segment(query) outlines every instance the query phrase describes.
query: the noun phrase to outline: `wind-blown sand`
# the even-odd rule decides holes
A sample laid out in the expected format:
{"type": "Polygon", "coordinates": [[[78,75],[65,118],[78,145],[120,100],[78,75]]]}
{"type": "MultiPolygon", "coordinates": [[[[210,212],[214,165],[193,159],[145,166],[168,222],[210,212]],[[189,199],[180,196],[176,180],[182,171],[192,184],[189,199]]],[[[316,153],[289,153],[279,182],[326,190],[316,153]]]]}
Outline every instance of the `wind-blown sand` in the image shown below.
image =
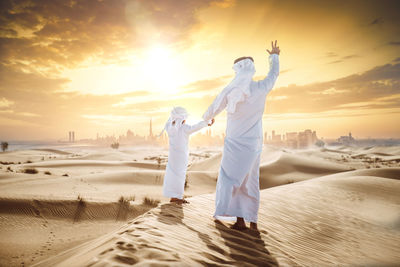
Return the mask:
{"type": "Polygon", "coordinates": [[[0,215],[1,221],[0,266],[16,266],[36,264],[40,266],[96,266],[144,264],[154,263],[168,265],[300,265],[313,266],[336,265],[394,265],[400,261],[400,147],[351,148],[347,147],[302,150],[296,151],[265,147],[262,155],[260,171],[261,200],[259,215],[259,236],[252,231],[239,232],[228,228],[228,223],[218,223],[213,221],[214,193],[221,155],[220,150],[196,151],[191,154],[188,172],[188,186],[184,194],[192,197],[189,204],[182,207],[169,203],[161,195],[162,181],[168,152],[164,150],[124,149],[117,151],[109,149],[69,149],[63,150],[47,149],[0,153],[0,159],[3,163],[0,173],[0,215]],[[162,201],[157,208],[141,203],[145,196],[162,201]],[[24,168],[36,168],[39,174],[20,173],[24,168]],[[118,202],[121,196],[128,200],[118,202]],[[44,171],[50,171],[52,175],[45,175],[44,171]],[[85,200],[79,203],[78,195],[85,200]],[[7,171],[10,166],[13,172],[7,171]]]}

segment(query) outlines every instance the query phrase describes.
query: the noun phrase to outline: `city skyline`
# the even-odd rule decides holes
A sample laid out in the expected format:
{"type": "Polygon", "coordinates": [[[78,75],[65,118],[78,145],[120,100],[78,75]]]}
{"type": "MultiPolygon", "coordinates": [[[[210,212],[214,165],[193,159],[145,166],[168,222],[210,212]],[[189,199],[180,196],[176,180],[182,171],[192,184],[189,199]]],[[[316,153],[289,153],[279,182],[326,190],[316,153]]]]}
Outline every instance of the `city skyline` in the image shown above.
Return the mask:
{"type": "MultiPolygon", "coordinates": [[[[158,134],[154,135],[153,130],[152,122],[152,118],[150,118],[148,126],[147,134],[142,135],[138,132],[134,132],[132,129],[128,129],[122,132],[109,134],[97,132],[94,139],[93,136],[86,137],[76,138],[75,137],[76,130],[68,131],[68,135],[59,138],[47,139],[51,141],[66,142],[71,143],[88,140],[107,140],[111,142],[126,138],[137,138],[140,140],[145,140],[146,142],[149,140],[156,140],[160,139],[164,141],[161,142],[165,144],[168,138],[166,131],[160,137],[158,134]]],[[[306,128],[299,129],[292,131],[283,131],[274,129],[269,131],[263,131],[263,136],[264,143],[287,140],[289,134],[290,135],[297,134],[302,132],[311,131],[305,127],[306,128]]],[[[225,132],[220,133],[216,131],[211,127],[207,127],[194,134],[193,136],[199,135],[211,137],[215,137],[219,138],[225,136],[225,132]]],[[[327,137],[321,136],[317,139],[328,140],[338,140],[341,138],[345,138],[352,135],[351,129],[346,136],[340,135],[333,137],[327,137]]],[[[371,136],[364,137],[356,136],[354,138],[363,139],[400,139],[400,138],[379,138],[371,136]]],[[[25,140],[10,139],[13,141],[35,141],[35,139],[23,139],[25,140]]],[[[46,141],[46,139],[37,139],[37,141],[46,141]]],[[[316,135],[316,130],[312,130],[312,133],[316,135]]]]}
{"type": "MultiPolygon", "coordinates": [[[[322,136],[317,137],[317,131],[309,129],[304,129],[304,130],[285,132],[285,133],[274,130],[272,130],[269,135],[267,130],[263,134],[263,143],[266,144],[295,149],[308,148],[314,146],[318,146],[344,144],[350,145],[359,142],[365,145],[375,141],[380,140],[379,144],[386,144],[384,140],[390,141],[388,144],[396,144],[400,142],[400,139],[396,139],[390,138],[386,139],[362,138],[354,138],[351,131],[346,135],[338,136],[334,138],[325,138],[322,136]]],[[[153,135],[152,120],[151,118],[149,121],[148,131],[148,135],[141,135],[135,132],[130,129],[126,130],[126,134],[110,135],[102,135],[96,132],[96,139],[90,138],[75,139],[75,131],[68,131],[68,141],[62,138],[57,141],[61,143],[75,143],[75,142],[100,144],[108,146],[109,145],[116,142],[122,145],[151,145],[168,146],[168,136],[166,132],[164,132],[160,135],[153,135]]],[[[225,134],[218,134],[209,127],[208,127],[198,132],[193,134],[190,139],[190,144],[192,147],[197,146],[223,146],[225,134]]]]}

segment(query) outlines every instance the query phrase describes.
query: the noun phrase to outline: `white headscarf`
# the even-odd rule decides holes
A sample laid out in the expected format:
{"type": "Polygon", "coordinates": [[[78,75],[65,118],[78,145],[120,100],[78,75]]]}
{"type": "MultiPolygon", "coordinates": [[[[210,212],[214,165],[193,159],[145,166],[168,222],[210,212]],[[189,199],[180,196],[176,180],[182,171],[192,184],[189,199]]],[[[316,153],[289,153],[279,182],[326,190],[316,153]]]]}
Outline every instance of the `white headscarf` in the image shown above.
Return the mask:
{"type": "Polygon", "coordinates": [[[244,101],[248,97],[250,96],[250,86],[253,77],[255,73],[255,69],[254,64],[252,60],[247,58],[239,61],[232,66],[235,71],[235,76],[233,80],[223,90],[217,97],[215,101],[216,105],[213,106],[219,107],[221,103],[226,97],[227,101],[227,107],[226,109],[228,113],[235,113],[237,103],[244,101]]]}
{"type": "Polygon", "coordinates": [[[168,127],[173,126],[177,129],[179,129],[181,126],[183,121],[188,117],[188,113],[185,108],[181,107],[174,107],[171,111],[170,116],[161,132],[158,136],[158,137],[162,135],[163,133],[168,127]],[[171,123],[175,122],[174,125],[171,123]]]}

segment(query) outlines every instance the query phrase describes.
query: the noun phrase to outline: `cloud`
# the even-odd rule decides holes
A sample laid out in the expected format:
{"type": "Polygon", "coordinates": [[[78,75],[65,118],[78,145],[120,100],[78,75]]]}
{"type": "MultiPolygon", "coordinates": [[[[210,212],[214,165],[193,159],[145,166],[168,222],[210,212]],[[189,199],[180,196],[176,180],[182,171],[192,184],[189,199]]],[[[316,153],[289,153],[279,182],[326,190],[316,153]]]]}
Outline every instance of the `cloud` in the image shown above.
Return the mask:
{"type": "Polygon", "coordinates": [[[387,43],[388,45],[395,46],[400,46],[400,41],[391,41],[387,43]]]}
{"type": "Polygon", "coordinates": [[[2,52],[1,60],[11,66],[16,67],[21,63],[32,71],[36,68],[47,68],[57,72],[58,65],[72,67],[90,56],[101,55],[115,55],[117,49],[126,50],[133,38],[129,33],[129,26],[124,17],[125,7],[124,1],[118,0],[112,1],[108,0],[102,1],[53,1],[49,0],[37,1],[6,1],[0,14],[1,28],[6,31],[14,31],[18,35],[12,37],[2,35],[0,39],[0,45],[2,52]]]}
{"type": "Polygon", "coordinates": [[[339,94],[344,93],[349,91],[347,90],[338,90],[333,87],[331,87],[331,88],[323,90],[324,91],[319,91],[315,92],[315,91],[309,93],[312,94],[329,95],[339,94]]]}
{"type": "Polygon", "coordinates": [[[0,114],[11,114],[15,116],[13,117],[18,117],[22,116],[27,117],[40,117],[40,115],[28,112],[16,112],[13,110],[8,109],[4,110],[0,110],[0,114]]]}
{"type": "Polygon", "coordinates": [[[325,56],[330,58],[331,57],[338,57],[338,54],[334,52],[327,52],[325,56]]]}
{"type": "Polygon", "coordinates": [[[116,95],[95,95],[81,94],[77,92],[66,92],[61,89],[68,80],[55,78],[47,78],[39,74],[18,72],[16,71],[6,70],[0,73],[2,82],[0,84],[0,116],[4,122],[10,123],[13,121],[19,122],[23,121],[36,125],[40,125],[44,128],[48,127],[67,128],[71,125],[75,125],[82,120],[81,114],[88,114],[102,111],[119,116],[128,114],[132,115],[138,113],[130,113],[122,108],[112,106],[122,101],[126,98],[134,98],[148,95],[147,91],[137,91],[116,95]],[[62,120],[62,126],[60,127],[60,120],[62,120]]]}
{"type": "Polygon", "coordinates": [[[357,108],[355,106],[348,108],[339,108],[332,110],[324,111],[316,113],[301,112],[291,113],[280,113],[270,114],[264,113],[263,118],[267,120],[291,120],[289,121],[298,120],[323,119],[331,118],[336,119],[352,117],[362,117],[375,116],[378,114],[382,115],[396,113],[400,113],[400,108],[394,109],[373,109],[357,108]]]}
{"type": "Polygon", "coordinates": [[[114,122],[123,121],[129,118],[131,116],[122,116],[106,114],[107,115],[88,115],[86,114],[81,116],[84,118],[86,118],[92,120],[102,120],[114,122]]]}
{"type": "MultiPolygon", "coordinates": [[[[300,86],[292,85],[275,89],[268,95],[266,108],[268,114],[314,113],[329,112],[340,110],[345,113],[351,108],[388,110],[400,107],[400,98],[397,96],[400,85],[400,64],[386,64],[372,69],[363,73],[351,75],[343,78],[326,82],[310,84],[300,86]]],[[[215,96],[220,90],[214,90],[217,88],[221,88],[226,84],[230,77],[228,76],[223,76],[212,79],[200,80],[192,83],[185,86],[188,90],[181,94],[162,99],[152,98],[154,100],[138,99],[132,98],[122,106],[120,107],[133,113],[147,112],[147,114],[156,114],[155,116],[162,118],[166,117],[170,107],[177,105],[189,107],[194,114],[201,115],[204,110],[213,100],[215,96]],[[165,114],[159,112],[163,107],[165,114]]],[[[367,113],[359,112],[361,114],[367,113]]]]}
{"type": "MultiPolygon", "coordinates": [[[[69,79],[60,77],[60,73],[67,68],[86,67],[86,64],[119,64],[126,61],[127,57],[143,49],[148,44],[145,36],[156,37],[155,41],[160,41],[167,45],[184,46],[189,43],[191,34],[198,28],[200,23],[197,17],[198,11],[212,4],[221,4],[220,9],[235,4],[231,1],[192,0],[183,2],[175,0],[151,0],[147,1],[133,0],[79,0],[75,1],[65,0],[54,1],[50,0],[33,1],[29,0],[5,0],[0,2],[0,92],[1,98],[0,107],[5,109],[0,114],[2,121],[12,125],[20,125],[24,122],[30,125],[40,125],[44,128],[56,127],[63,118],[63,128],[82,120],[81,114],[97,114],[101,112],[108,113],[114,116],[132,116],[141,112],[127,104],[149,97],[148,93],[143,91],[116,95],[87,95],[65,91],[69,79]],[[148,32],[143,37],[141,30],[147,27],[151,25],[148,32]],[[132,109],[125,110],[125,106],[132,109]]],[[[153,112],[150,107],[143,104],[144,112],[153,112]]]]}
{"type": "Polygon", "coordinates": [[[381,17],[375,19],[368,25],[370,26],[382,24],[384,23],[384,19],[381,17]]]}
{"type": "MultiPolygon", "coordinates": [[[[356,58],[360,57],[360,56],[356,54],[354,54],[350,55],[344,56],[337,60],[333,61],[332,61],[326,64],[334,64],[344,62],[344,61],[349,59],[356,58]]],[[[338,55],[333,56],[335,57],[338,55]]]]}
{"type": "Polygon", "coordinates": [[[351,75],[343,78],[326,82],[317,83],[299,86],[293,85],[274,89],[268,97],[273,100],[277,97],[283,95],[288,97],[277,101],[267,102],[267,109],[268,113],[308,113],[323,112],[331,110],[354,107],[370,108],[391,109],[400,107],[400,98],[398,96],[400,85],[400,64],[386,64],[372,69],[363,73],[351,75]]]}
{"type": "Polygon", "coordinates": [[[356,58],[361,57],[359,55],[355,54],[351,55],[350,55],[342,57],[343,60],[346,59],[356,58]]]}
{"type": "Polygon", "coordinates": [[[236,0],[225,0],[221,1],[217,1],[211,2],[211,5],[223,8],[228,8],[234,6],[235,6],[236,2],[236,0]]]}
{"type": "Polygon", "coordinates": [[[126,14],[127,20],[134,29],[138,38],[141,43],[152,42],[173,43],[176,45],[182,46],[182,41],[187,41],[187,39],[191,30],[199,25],[199,21],[197,17],[197,11],[212,4],[219,7],[224,8],[231,6],[234,2],[230,1],[191,0],[184,1],[172,0],[153,0],[151,1],[128,1],[126,7],[126,14]]]}
{"type": "Polygon", "coordinates": [[[191,32],[199,26],[197,15],[199,10],[213,4],[220,4],[220,8],[232,5],[232,1],[190,0],[186,1],[170,0],[114,0],[92,1],[80,0],[76,1],[64,0],[57,1],[49,0],[34,1],[28,0],[1,0],[0,21],[0,61],[8,66],[18,70],[24,69],[33,72],[39,69],[49,72],[58,73],[62,67],[73,68],[90,58],[94,59],[98,58],[101,62],[112,63],[123,61],[125,56],[135,50],[140,49],[150,41],[158,41],[166,44],[184,46],[190,39],[191,32]]]}
{"type": "Polygon", "coordinates": [[[222,76],[211,79],[202,80],[196,81],[185,86],[184,85],[185,92],[184,90],[185,93],[198,92],[210,92],[214,89],[219,88],[220,90],[213,93],[214,95],[218,93],[219,91],[223,89],[224,85],[225,87],[229,81],[233,76],[231,75],[225,75],[227,76],[222,76]]]}
{"type": "Polygon", "coordinates": [[[326,64],[334,64],[343,62],[343,60],[334,60],[336,61],[332,61],[326,64]]]}
{"type": "Polygon", "coordinates": [[[294,69],[282,69],[284,70],[280,70],[280,74],[283,74],[291,71],[294,69]]]}
{"type": "MultiPolygon", "coordinates": [[[[400,64],[386,64],[372,69],[363,73],[351,75],[343,78],[326,82],[303,85],[302,86],[292,85],[286,87],[276,88],[268,95],[267,108],[267,113],[306,113],[325,112],[346,107],[350,107],[353,103],[366,102],[370,104],[369,108],[377,108],[386,109],[395,108],[400,106],[400,99],[393,96],[397,94],[400,86],[400,64]]],[[[151,98],[154,100],[138,99],[133,98],[120,107],[133,112],[146,111],[150,113],[155,112],[162,107],[168,108],[177,105],[181,105],[193,108],[193,112],[201,114],[207,106],[211,103],[215,96],[221,90],[214,90],[217,88],[222,90],[223,86],[229,81],[230,76],[221,76],[213,79],[201,80],[192,83],[185,86],[188,90],[181,94],[163,99],[151,98]]]]}
{"type": "Polygon", "coordinates": [[[69,82],[69,80],[65,78],[49,78],[41,74],[30,73],[26,73],[22,71],[17,71],[0,64],[0,91],[1,95],[6,96],[11,96],[17,93],[25,94],[35,92],[33,93],[44,92],[50,92],[58,88],[62,88],[65,83],[69,82]]]}
{"type": "Polygon", "coordinates": [[[0,100],[0,108],[7,108],[14,104],[14,102],[7,99],[3,97],[0,100]]]}
{"type": "Polygon", "coordinates": [[[29,117],[40,117],[40,115],[34,113],[26,112],[18,112],[20,113],[16,113],[19,115],[29,117]]]}

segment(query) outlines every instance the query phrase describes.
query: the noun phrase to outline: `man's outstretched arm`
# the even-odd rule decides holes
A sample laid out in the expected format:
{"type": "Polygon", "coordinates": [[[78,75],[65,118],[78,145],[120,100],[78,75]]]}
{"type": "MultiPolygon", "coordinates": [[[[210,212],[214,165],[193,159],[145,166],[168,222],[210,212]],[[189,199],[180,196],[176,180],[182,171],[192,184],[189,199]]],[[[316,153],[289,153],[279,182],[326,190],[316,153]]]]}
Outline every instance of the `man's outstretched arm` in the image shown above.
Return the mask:
{"type": "Polygon", "coordinates": [[[270,69],[268,74],[265,79],[261,80],[257,82],[258,87],[267,92],[269,92],[273,87],[279,74],[279,58],[280,50],[278,45],[277,47],[277,41],[275,41],[275,45],[273,41],[272,43],[272,47],[271,51],[267,49],[267,52],[270,54],[269,59],[270,69]]]}
{"type": "Polygon", "coordinates": [[[221,92],[214,100],[212,104],[211,104],[203,115],[202,118],[207,121],[210,120],[220,113],[223,109],[224,110],[227,104],[226,95],[221,92]]]}

